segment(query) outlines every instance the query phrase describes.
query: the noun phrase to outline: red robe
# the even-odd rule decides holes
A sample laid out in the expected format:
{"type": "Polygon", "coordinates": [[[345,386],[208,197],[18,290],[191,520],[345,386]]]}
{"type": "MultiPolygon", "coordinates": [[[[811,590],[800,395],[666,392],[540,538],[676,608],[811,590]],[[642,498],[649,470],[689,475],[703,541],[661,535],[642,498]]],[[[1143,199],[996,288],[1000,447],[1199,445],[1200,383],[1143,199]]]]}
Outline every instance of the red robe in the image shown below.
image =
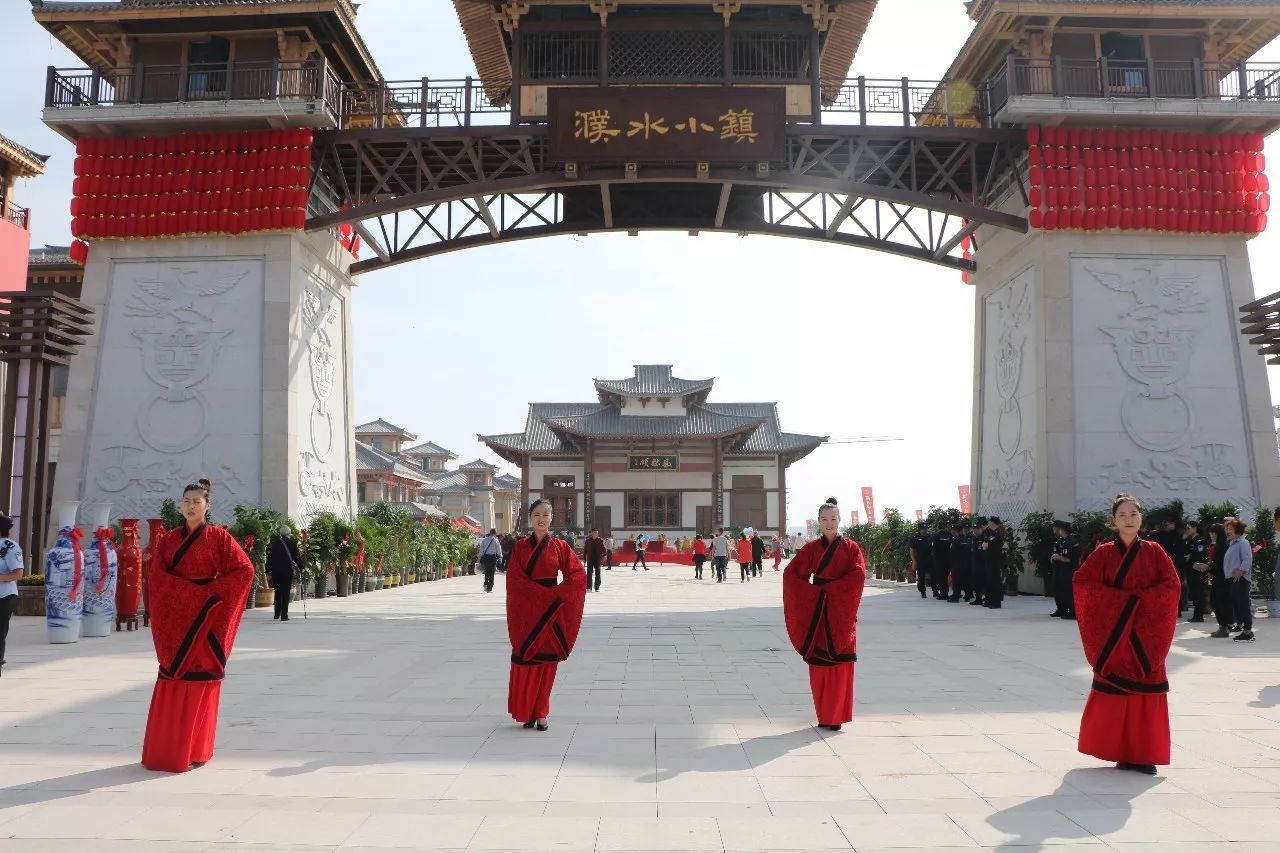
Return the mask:
{"type": "Polygon", "coordinates": [[[506,576],[506,607],[509,636],[512,647],[508,709],[513,718],[522,723],[549,716],[549,700],[558,664],[569,657],[580,630],[585,602],[586,574],[574,550],[560,538],[548,536],[537,546],[532,535],[515,542],[506,576]]]}
{"type": "Polygon", "coordinates": [[[152,698],[143,747],[142,764],[149,769],[184,773],[193,764],[208,762],[213,751],[221,684],[252,583],[253,566],[243,549],[225,529],[204,525],[189,534],[185,527],[165,533],[156,546],[148,575],[147,598],[159,672],[152,698]]]}
{"type": "Polygon", "coordinates": [[[783,600],[786,625],[793,646],[809,665],[811,688],[819,725],[836,725],[851,721],[853,716],[853,692],[857,618],[866,578],[865,561],[860,545],[840,536],[832,542],[820,538],[804,546],[788,565],[783,577],[783,600]]]}
{"type": "Polygon", "coordinates": [[[1136,540],[1128,554],[1119,540],[1099,545],[1074,575],[1074,602],[1085,655],[1094,672],[1093,685],[1081,720],[1078,751],[1109,761],[1159,765],[1170,762],[1170,735],[1167,700],[1166,661],[1175,631],[1181,584],[1172,561],[1158,543],[1136,540]]]}

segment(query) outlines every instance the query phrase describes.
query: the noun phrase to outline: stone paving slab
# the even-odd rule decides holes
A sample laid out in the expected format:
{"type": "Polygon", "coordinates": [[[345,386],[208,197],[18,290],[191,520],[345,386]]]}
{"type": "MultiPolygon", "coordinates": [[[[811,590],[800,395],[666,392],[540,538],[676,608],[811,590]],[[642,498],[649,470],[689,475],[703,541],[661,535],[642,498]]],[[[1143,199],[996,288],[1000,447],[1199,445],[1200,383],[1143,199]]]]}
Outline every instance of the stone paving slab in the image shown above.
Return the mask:
{"type": "Polygon", "coordinates": [[[45,644],[43,619],[15,618],[0,695],[0,853],[271,850],[294,851],[680,851],[859,850],[1149,851],[1153,853],[1280,851],[1280,635],[1261,620],[1254,645],[1209,639],[1200,626],[1180,625],[1170,663],[1174,764],[1155,779],[1121,773],[1075,751],[1075,733],[1089,680],[1074,624],[1046,618],[1052,602],[1035,597],[1010,597],[1000,612],[920,599],[912,586],[872,582],[861,617],[855,722],[837,734],[814,729],[805,667],[789,647],[780,614],[780,576],[770,571],[753,583],[693,581],[688,569],[667,567],[649,572],[606,571],[604,591],[591,594],[578,649],[560,670],[548,733],[525,732],[504,714],[508,658],[501,585],[487,596],[474,576],[314,603],[283,625],[261,609],[246,615],[224,690],[217,752],[210,765],[179,776],[149,773],[137,761],[156,666],[146,631],[55,647],[45,644]]]}

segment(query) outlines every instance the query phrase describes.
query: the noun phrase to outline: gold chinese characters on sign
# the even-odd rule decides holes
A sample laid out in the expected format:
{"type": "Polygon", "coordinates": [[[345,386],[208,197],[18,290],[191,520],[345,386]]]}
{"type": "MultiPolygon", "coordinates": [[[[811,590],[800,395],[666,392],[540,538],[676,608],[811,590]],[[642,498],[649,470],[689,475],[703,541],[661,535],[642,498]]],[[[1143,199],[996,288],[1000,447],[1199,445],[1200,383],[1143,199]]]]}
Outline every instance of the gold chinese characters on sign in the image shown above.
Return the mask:
{"type": "Polygon", "coordinates": [[[628,456],[628,471],[662,471],[673,472],[679,470],[679,456],[675,454],[647,454],[639,455],[633,454],[628,456]]]}
{"type": "Polygon", "coordinates": [[[759,162],[780,159],[785,125],[785,100],[781,89],[755,88],[586,88],[578,89],[555,89],[550,92],[551,158],[566,162],[591,162],[612,161],[645,162],[684,159],[699,161],[759,162]]]}

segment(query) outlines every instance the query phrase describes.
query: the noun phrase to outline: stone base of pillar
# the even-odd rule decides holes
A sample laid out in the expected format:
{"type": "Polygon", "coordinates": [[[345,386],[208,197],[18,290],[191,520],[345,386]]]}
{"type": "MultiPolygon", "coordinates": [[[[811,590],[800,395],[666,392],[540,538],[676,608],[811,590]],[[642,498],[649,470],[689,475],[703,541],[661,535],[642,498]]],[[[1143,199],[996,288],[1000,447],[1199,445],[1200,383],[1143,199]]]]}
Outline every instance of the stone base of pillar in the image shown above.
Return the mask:
{"type": "Polygon", "coordinates": [[[214,519],[228,522],[235,504],[265,504],[301,519],[327,509],[347,515],[355,506],[350,336],[351,257],[328,232],[94,242],[85,273],[82,300],[97,312],[99,327],[71,364],[54,499],[110,502],[114,516],[154,517],[165,498],[180,499],[182,487],[203,473],[213,479],[214,519]]]}
{"type": "Polygon", "coordinates": [[[1062,517],[1074,510],[1107,508],[1116,492],[1130,491],[1150,506],[1180,498],[1190,512],[1206,503],[1234,502],[1243,512],[1280,500],[1280,476],[1270,392],[1263,360],[1250,352],[1236,325],[1236,308],[1254,298],[1246,240],[1240,237],[1059,232],[998,236],[982,245],[977,290],[973,485],[977,512],[1015,519],[1044,507],[1062,517]]]}

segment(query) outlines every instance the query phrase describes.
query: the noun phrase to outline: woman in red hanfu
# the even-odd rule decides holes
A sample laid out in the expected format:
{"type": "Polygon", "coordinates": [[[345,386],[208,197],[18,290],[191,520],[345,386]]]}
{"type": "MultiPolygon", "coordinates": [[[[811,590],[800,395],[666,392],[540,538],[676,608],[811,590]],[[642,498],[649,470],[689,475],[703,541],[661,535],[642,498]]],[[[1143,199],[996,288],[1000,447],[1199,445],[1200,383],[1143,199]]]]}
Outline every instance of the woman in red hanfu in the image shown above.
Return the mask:
{"type": "Polygon", "coordinates": [[[1093,685],[1082,716],[1078,751],[1115,763],[1118,768],[1155,775],[1156,767],[1170,762],[1170,727],[1168,715],[1166,661],[1175,631],[1181,584],[1171,559],[1157,543],[1139,539],[1143,513],[1137,500],[1126,493],[1117,496],[1111,508],[1117,539],[1098,546],[1074,575],[1074,600],[1085,656],[1093,670],[1093,685]]]}
{"type": "Polygon", "coordinates": [[[509,713],[526,728],[548,729],[549,701],[559,662],[566,660],[572,651],[581,626],[586,593],[586,573],[573,548],[560,538],[549,535],[553,507],[546,501],[538,498],[528,508],[532,534],[517,541],[513,548],[506,576],[506,607],[509,636],[512,647],[508,707],[509,713]]]}
{"type": "Polygon", "coordinates": [[[834,498],[828,498],[819,511],[818,519],[822,535],[799,550],[783,574],[783,598],[786,626],[793,646],[809,665],[811,688],[819,726],[836,732],[853,719],[854,665],[856,661],[856,624],[866,577],[864,556],[858,543],[839,535],[840,511],[834,498]]]}
{"type": "Polygon", "coordinates": [[[143,747],[142,764],[149,769],[180,773],[210,760],[214,745],[221,684],[253,580],[253,566],[244,550],[225,529],[206,525],[211,482],[203,478],[185,488],[181,507],[186,525],[163,534],[155,548],[148,580],[148,600],[153,640],[159,664],[158,679],[154,688],[143,747]]]}

